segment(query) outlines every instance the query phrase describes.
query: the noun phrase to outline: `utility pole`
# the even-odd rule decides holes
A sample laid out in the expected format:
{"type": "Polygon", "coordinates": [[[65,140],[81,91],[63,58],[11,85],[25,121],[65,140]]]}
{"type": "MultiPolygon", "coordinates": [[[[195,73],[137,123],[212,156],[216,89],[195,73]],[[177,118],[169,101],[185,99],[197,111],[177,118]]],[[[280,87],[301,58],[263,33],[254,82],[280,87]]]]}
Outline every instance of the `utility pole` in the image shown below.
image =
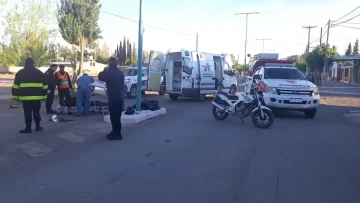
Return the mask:
{"type": "Polygon", "coordinates": [[[310,35],[311,29],[318,27],[316,26],[312,26],[308,25],[310,26],[304,26],[302,27],[308,29],[308,43],[307,50],[307,54],[309,54],[310,42],[310,35]]]}
{"type": "MultiPolygon", "coordinates": [[[[309,53],[310,47],[310,35],[311,29],[318,27],[316,26],[312,26],[308,25],[310,26],[304,26],[302,27],[308,29],[308,43],[306,51],[306,55],[310,54],[309,53]]],[[[310,72],[309,71],[309,67],[307,65],[306,69],[306,73],[310,72]]]]}
{"type": "Polygon", "coordinates": [[[198,52],[198,33],[196,33],[196,52],[198,52]]]}
{"type": "Polygon", "coordinates": [[[235,13],[235,15],[246,15],[246,28],[245,33],[246,31],[245,44],[245,50],[244,65],[244,84],[246,80],[245,71],[246,73],[246,67],[247,59],[246,61],[247,53],[247,37],[248,31],[247,33],[248,25],[248,15],[251,14],[259,14],[259,12],[249,12],[247,13],[235,13]]]}
{"type": "Polygon", "coordinates": [[[329,35],[330,27],[331,26],[330,23],[331,22],[329,18],[327,28],[326,48],[325,46],[325,57],[324,61],[323,76],[324,78],[322,84],[324,88],[325,84],[324,84],[326,79],[325,76],[326,71],[327,67],[328,60],[327,57],[328,48],[329,44],[328,43],[329,39],[329,35]]]}
{"type": "Polygon", "coordinates": [[[255,39],[257,40],[261,40],[262,42],[262,52],[264,52],[264,41],[267,40],[272,40],[269,38],[265,38],[263,39],[255,39]]]}
{"type": "Polygon", "coordinates": [[[136,109],[137,111],[141,111],[141,100],[142,74],[142,68],[143,46],[143,35],[144,29],[143,31],[142,12],[142,0],[140,0],[139,5],[139,22],[138,27],[139,25],[138,42],[138,60],[137,75],[137,79],[136,98],[136,109]]]}
{"type": "Polygon", "coordinates": [[[322,43],[322,29],[321,27],[320,36],[320,47],[322,43]]]}

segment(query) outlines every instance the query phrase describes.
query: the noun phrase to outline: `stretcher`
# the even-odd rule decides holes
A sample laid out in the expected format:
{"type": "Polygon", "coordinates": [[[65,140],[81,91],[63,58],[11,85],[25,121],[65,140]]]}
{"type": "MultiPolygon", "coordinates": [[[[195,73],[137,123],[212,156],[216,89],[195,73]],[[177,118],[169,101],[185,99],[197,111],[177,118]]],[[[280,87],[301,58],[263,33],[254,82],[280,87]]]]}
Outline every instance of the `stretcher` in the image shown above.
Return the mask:
{"type": "MultiPolygon", "coordinates": [[[[96,100],[92,101],[91,100],[90,112],[96,114],[109,114],[109,107],[107,102],[103,102],[96,100]]],[[[58,105],[56,108],[57,115],[58,114],[76,114],[76,103],[69,103],[69,104],[61,106],[62,105],[58,105]]]]}

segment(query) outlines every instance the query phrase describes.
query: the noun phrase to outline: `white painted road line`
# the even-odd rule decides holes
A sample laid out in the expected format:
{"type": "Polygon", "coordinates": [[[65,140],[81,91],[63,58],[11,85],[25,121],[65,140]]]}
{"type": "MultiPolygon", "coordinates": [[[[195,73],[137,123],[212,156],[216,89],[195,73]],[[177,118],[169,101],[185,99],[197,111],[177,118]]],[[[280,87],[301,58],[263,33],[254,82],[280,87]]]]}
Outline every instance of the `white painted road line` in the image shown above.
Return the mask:
{"type": "Polygon", "coordinates": [[[27,154],[32,157],[36,157],[45,155],[53,151],[53,149],[38,142],[28,142],[30,143],[25,143],[20,145],[16,145],[16,147],[20,149],[27,154]]]}

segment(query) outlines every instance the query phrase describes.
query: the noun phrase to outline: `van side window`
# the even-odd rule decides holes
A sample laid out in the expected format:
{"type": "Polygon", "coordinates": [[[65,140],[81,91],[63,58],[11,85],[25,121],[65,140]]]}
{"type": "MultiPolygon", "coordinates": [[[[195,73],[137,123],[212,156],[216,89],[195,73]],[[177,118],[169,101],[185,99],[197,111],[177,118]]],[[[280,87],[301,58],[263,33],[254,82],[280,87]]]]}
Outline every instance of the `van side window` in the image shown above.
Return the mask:
{"type": "Polygon", "coordinates": [[[224,74],[226,74],[230,76],[232,76],[232,70],[228,64],[229,63],[224,62],[226,63],[223,63],[224,67],[224,74]]]}
{"type": "Polygon", "coordinates": [[[193,68],[192,67],[192,63],[191,59],[187,58],[183,58],[183,65],[182,63],[183,67],[183,72],[187,73],[187,74],[191,75],[192,73],[193,68]]]}

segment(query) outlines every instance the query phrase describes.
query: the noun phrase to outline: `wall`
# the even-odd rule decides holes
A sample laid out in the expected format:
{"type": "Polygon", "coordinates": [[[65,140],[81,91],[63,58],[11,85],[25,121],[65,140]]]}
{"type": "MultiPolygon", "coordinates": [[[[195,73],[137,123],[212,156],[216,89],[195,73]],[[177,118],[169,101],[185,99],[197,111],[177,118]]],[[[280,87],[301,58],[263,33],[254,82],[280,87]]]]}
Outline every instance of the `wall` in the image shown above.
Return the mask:
{"type": "MultiPolygon", "coordinates": [[[[84,70],[89,70],[91,75],[96,75],[106,67],[108,65],[99,63],[96,62],[92,64],[93,66],[90,65],[90,62],[84,62],[83,69],[84,70]]],[[[0,74],[5,74],[7,73],[14,74],[16,73],[24,67],[11,66],[7,67],[7,66],[4,67],[0,66],[0,74]]],[[[50,67],[48,66],[43,66],[41,67],[37,68],[43,72],[44,72],[50,67]]],[[[70,74],[74,73],[73,72],[73,69],[70,67],[66,67],[66,71],[70,74]]]]}

